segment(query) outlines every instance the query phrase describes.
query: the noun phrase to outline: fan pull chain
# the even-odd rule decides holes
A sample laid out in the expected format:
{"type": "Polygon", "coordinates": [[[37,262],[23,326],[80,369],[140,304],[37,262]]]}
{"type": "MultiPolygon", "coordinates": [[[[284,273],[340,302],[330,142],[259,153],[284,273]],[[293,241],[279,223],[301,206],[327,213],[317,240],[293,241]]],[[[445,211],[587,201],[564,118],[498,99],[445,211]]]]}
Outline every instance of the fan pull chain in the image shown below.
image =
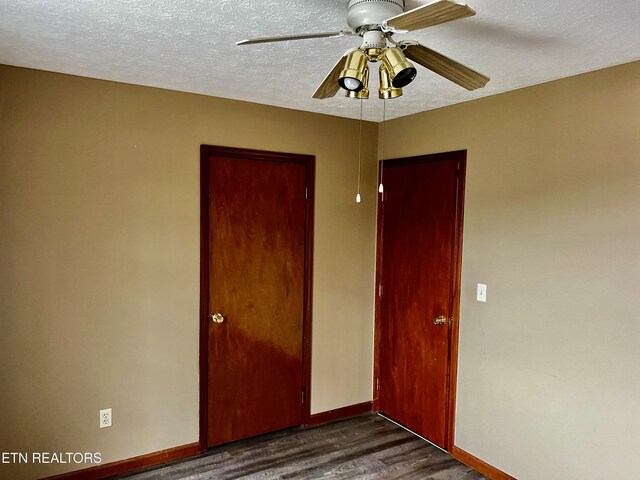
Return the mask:
{"type": "Polygon", "coordinates": [[[361,167],[361,154],[362,132],[363,110],[363,106],[362,99],[360,99],[360,117],[359,130],[358,153],[358,166],[357,189],[357,193],[355,199],[356,203],[361,203],[360,187],[361,167]]]}
{"type": "MultiPolygon", "coordinates": [[[[377,205],[377,214],[379,221],[377,227],[379,235],[378,240],[378,250],[379,254],[378,258],[374,260],[374,267],[377,272],[377,292],[380,309],[380,314],[384,322],[385,310],[381,297],[383,294],[382,284],[383,286],[384,258],[384,189],[383,185],[384,165],[384,138],[386,115],[386,99],[383,98],[383,115],[380,135],[381,136],[380,160],[378,163],[379,167],[379,186],[378,190],[380,194],[380,200],[377,205]]],[[[392,357],[395,362],[395,352],[392,352],[392,357]]],[[[395,329],[392,333],[395,337],[395,329]]]]}
{"type": "Polygon", "coordinates": [[[383,114],[381,130],[381,146],[380,169],[380,181],[378,190],[382,197],[382,201],[384,201],[384,191],[383,180],[384,166],[383,168],[384,154],[385,125],[386,117],[386,99],[383,99],[383,114]]]}

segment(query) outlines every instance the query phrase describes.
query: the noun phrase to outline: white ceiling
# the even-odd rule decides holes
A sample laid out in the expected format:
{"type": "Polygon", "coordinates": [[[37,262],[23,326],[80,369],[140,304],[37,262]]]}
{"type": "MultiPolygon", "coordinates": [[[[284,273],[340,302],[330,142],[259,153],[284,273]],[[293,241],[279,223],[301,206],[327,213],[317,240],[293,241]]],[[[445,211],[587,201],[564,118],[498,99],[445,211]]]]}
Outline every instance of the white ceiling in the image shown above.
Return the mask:
{"type": "MultiPolygon", "coordinates": [[[[345,50],[360,45],[358,37],[298,41],[238,47],[234,42],[249,37],[341,30],[346,27],[346,0],[28,0],[0,0],[0,63],[229,98],[354,118],[359,116],[359,102],[339,96],[325,100],[312,100],[311,95],[345,50]]],[[[404,96],[387,102],[387,118],[393,118],[640,59],[640,0],[467,0],[477,16],[396,37],[414,39],[491,77],[485,89],[469,92],[419,66],[417,79],[406,88],[404,96]]],[[[382,116],[382,101],[374,96],[363,104],[365,119],[380,121],[382,116]]],[[[408,7],[413,7],[426,2],[408,1],[408,7]]]]}

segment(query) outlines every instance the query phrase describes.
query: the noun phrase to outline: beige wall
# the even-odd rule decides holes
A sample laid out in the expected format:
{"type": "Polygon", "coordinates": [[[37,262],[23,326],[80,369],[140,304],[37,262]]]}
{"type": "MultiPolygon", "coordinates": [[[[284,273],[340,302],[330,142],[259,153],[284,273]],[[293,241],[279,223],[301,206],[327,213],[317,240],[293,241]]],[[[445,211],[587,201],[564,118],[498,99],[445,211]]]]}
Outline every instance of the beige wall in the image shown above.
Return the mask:
{"type": "MultiPolygon", "coordinates": [[[[0,66],[0,451],[101,451],[108,462],[197,440],[198,147],[204,143],[317,155],[312,410],[316,412],[371,399],[375,151],[365,150],[363,205],[353,205],[357,125],[354,121],[257,105],[0,66]],[[114,408],[114,428],[97,429],[98,408],[114,408]]],[[[635,448],[640,442],[640,294],[640,214],[640,63],[634,63],[388,122],[384,154],[388,158],[468,148],[463,263],[457,446],[522,479],[636,478],[635,448]],[[488,283],[488,303],[474,301],[475,283],[488,283]]],[[[55,469],[11,470],[0,464],[0,477],[31,478],[55,469]]],[[[376,126],[366,124],[365,137],[375,141],[376,126]]]]}
{"type": "MultiPolygon", "coordinates": [[[[0,66],[0,451],[99,451],[108,462],[197,441],[198,413],[199,173],[199,147],[202,143],[316,155],[316,194],[311,407],[314,413],[371,399],[375,215],[375,124],[366,124],[363,171],[363,204],[355,205],[358,122],[339,118],[194,95],[0,66]],[[113,407],[114,427],[98,430],[98,409],[113,407]]],[[[70,468],[12,468],[0,464],[0,478],[27,478],[62,471],[70,468]]]]}
{"type": "Polygon", "coordinates": [[[638,479],[637,452],[640,437],[640,62],[391,121],[386,128],[385,157],[391,158],[468,148],[463,259],[456,445],[522,480],[563,480],[593,478],[638,479]],[[488,284],[488,303],[482,304],[475,301],[475,283],[488,284]]]}

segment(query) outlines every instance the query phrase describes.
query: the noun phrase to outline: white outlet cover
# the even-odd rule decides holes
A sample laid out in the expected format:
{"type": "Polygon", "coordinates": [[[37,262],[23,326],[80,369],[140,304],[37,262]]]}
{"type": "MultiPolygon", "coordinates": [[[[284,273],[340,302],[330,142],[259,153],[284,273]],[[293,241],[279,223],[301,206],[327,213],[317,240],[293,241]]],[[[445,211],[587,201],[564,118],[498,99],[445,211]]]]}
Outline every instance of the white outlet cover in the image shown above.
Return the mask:
{"type": "Polygon", "coordinates": [[[99,424],[100,428],[104,428],[111,427],[112,425],[112,410],[113,409],[110,408],[106,409],[100,410],[100,417],[99,424]]]}

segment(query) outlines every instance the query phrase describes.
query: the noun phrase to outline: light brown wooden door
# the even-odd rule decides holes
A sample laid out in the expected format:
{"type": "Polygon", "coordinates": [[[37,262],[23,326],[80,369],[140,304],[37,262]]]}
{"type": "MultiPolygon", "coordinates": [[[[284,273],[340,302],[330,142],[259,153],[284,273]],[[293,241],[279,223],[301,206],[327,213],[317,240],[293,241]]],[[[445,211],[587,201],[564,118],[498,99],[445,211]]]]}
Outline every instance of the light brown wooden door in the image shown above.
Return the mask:
{"type": "Polygon", "coordinates": [[[382,230],[378,235],[382,245],[379,254],[379,280],[382,284],[382,294],[379,301],[378,337],[379,409],[384,414],[443,448],[449,448],[450,426],[451,347],[457,286],[456,271],[460,206],[460,172],[465,152],[456,152],[451,154],[433,155],[411,159],[383,162],[384,200],[381,204],[382,230]]]}
{"type": "Polygon", "coordinates": [[[209,156],[209,287],[207,419],[207,447],[302,424],[303,363],[303,321],[305,278],[306,194],[307,165],[301,163],[221,156],[209,156]],[[212,314],[222,315],[222,323],[215,323],[212,314]]]}

